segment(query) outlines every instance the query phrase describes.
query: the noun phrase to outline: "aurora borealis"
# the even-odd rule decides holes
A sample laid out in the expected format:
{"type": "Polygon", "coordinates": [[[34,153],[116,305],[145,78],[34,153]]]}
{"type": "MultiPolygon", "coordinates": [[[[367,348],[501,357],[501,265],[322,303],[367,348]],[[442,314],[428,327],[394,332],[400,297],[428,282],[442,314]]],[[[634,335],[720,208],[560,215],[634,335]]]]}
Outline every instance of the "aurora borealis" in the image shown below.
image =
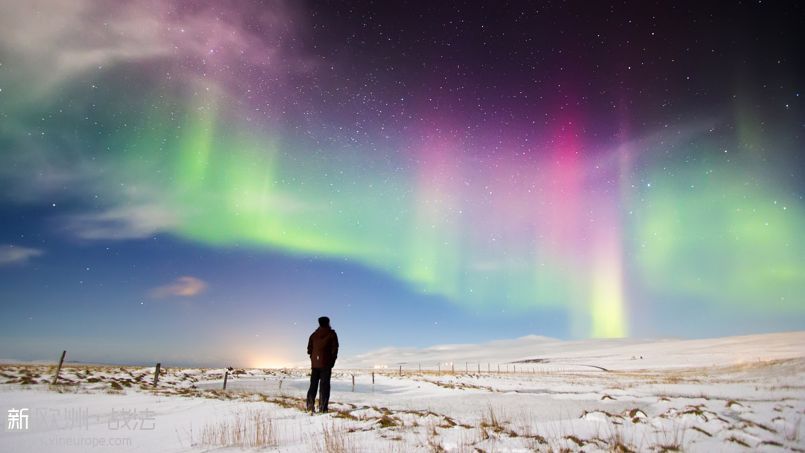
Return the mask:
{"type": "Polygon", "coordinates": [[[803,174],[802,42],[796,18],[803,16],[800,4],[683,5],[482,3],[262,2],[45,0],[0,3],[0,240],[1,358],[45,358],[65,344],[86,360],[152,360],[168,341],[174,344],[171,360],[204,363],[278,363],[303,357],[301,344],[319,314],[329,313],[348,354],[382,347],[485,340],[531,334],[570,338],[639,336],[710,336],[805,328],[805,214],[803,174]]]}

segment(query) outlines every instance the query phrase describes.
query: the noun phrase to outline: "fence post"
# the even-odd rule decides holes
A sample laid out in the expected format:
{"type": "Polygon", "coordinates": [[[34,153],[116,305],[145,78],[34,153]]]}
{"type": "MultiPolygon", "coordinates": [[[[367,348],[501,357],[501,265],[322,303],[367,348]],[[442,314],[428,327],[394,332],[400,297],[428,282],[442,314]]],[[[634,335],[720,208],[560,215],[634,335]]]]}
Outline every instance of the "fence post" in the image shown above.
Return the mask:
{"type": "Polygon", "coordinates": [[[155,367],[155,372],[153,380],[153,386],[156,387],[158,383],[159,374],[160,374],[161,363],[158,362],[155,367]]]}
{"type": "Polygon", "coordinates": [[[400,365],[399,368],[399,376],[402,376],[402,365],[400,365]]]}
{"type": "Polygon", "coordinates": [[[352,390],[354,393],[355,389],[355,376],[356,375],[352,374],[352,390]]]}
{"type": "Polygon", "coordinates": [[[374,371],[370,374],[372,374],[372,383],[374,386],[375,382],[375,373],[374,371]]]}
{"type": "Polygon", "coordinates": [[[226,388],[229,373],[228,369],[225,373],[223,384],[223,390],[227,389],[226,388]]]}
{"type": "Polygon", "coordinates": [[[480,366],[480,361],[477,365],[477,371],[479,375],[481,371],[480,372],[481,367],[480,366]]]}
{"type": "Polygon", "coordinates": [[[451,371],[454,375],[455,374],[454,363],[455,362],[451,362],[451,371]]]}
{"type": "Polygon", "coordinates": [[[60,370],[61,370],[66,353],[66,349],[65,351],[64,349],[61,355],[57,369],[53,379],[52,384],[54,385],[56,384],[59,377],[60,370]]]}

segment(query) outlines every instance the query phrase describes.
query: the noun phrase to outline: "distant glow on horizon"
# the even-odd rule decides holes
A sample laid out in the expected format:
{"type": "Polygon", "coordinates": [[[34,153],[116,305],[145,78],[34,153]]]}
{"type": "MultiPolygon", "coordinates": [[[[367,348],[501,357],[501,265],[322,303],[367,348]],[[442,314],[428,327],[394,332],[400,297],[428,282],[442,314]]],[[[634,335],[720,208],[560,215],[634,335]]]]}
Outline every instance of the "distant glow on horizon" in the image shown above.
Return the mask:
{"type": "Polygon", "coordinates": [[[250,368],[263,369],[267,369],[288,368],[293,367],[285,361],[281,360],[267,358],[257,357],[247,362],[246,367],[250,368]]]}

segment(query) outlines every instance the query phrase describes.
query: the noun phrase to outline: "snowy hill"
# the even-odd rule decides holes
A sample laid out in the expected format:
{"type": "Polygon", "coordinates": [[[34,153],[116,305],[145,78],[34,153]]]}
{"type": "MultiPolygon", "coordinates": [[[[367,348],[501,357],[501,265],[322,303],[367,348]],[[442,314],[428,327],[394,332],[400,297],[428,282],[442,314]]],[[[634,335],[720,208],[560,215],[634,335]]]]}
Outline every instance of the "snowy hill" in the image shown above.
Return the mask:
{"type": "Polygon", "coordinates": [[[425,348],[386,348],[343,359],[338,364],[338,368],[395,368],[402,364],[404,368],[418,367],[421,363],[422,369],[436,369],[437,365],[454,363],[456,367],[463,367],[468,363],[475,365],[518,363],[538,364],[542,369],[580,365],[596,366],[614,370],[651,369],[662,369],[701,366],[722,366],[753,362],[805,357],[805,332],[779,333],[707,339],[685,340],[672,339],[660,340],[610,339],[602,340],[563,341],[539,336],[528,336],[510,340],[502,340],[479,344],[462,344],[434,346],[425,348]]]}

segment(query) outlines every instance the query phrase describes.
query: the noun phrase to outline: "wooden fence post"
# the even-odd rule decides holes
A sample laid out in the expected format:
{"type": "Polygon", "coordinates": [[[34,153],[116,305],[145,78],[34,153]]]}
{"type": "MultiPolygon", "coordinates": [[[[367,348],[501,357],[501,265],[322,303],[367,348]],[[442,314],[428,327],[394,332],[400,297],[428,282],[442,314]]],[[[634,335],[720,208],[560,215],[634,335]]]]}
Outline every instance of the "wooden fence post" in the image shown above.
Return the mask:
{"type": "Polygon", "coordinates": [[[223,384],[223,390],[226,390],[226,388],[228,377],[229,372],[228,369],[225,373],[223,384]]]}
{"type": "Polygon", "coordinates": [[[158,379],[160,374],[161,363],[158,362],[156,365],[155,370],[155,372],[153,380],[153,386],[156,387],[158,383],[158,379]]]}
{"type": "Polygon", "coordinates": [[[373,370],[372,375],[372,383],[374,386],[375,382],[375,373],[373,370]]]}
{"type": "Polygon", "coordinates": [[[355,389],[355,376],[356,375],[352,374],[352,390],[354,393],[355,389]]]}
{"type": "Polygon", "coordinates": [[[399,369],[399,376],[402,376],[402,367],[400,364],[399,369]]]}
{"type": "Polygon", "coordinates": [[[53,379],[52,383],[54,386],[57,382],[59,377],[60,370],[61,370],[66,353],[66,349],[65,351],[64,349],[61,355],[57,369],[53,379]]]}

